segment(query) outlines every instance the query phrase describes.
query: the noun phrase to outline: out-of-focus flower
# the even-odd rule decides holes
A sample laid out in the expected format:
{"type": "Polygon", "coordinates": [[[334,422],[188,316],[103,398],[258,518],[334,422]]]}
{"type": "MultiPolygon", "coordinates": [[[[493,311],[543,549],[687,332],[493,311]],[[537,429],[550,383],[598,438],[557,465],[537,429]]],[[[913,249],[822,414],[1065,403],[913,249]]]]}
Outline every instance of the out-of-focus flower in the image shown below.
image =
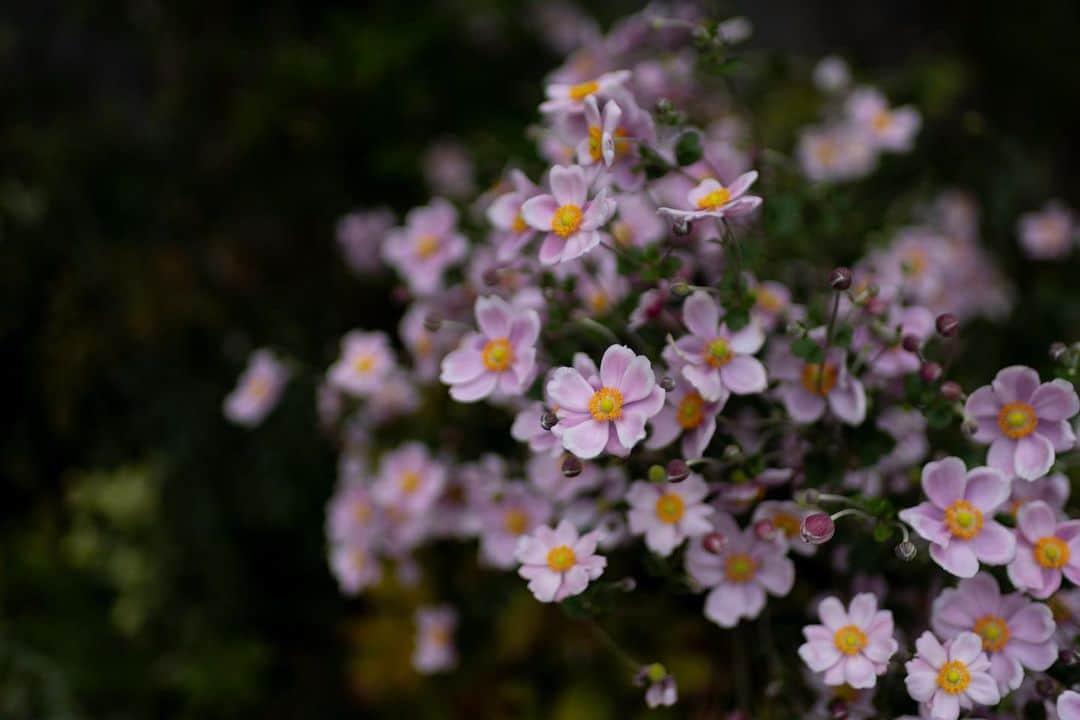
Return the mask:
{"type": "Polygon", "coordinates": [[[277,403],[289,376],[288,368],[268,349],[261,349],[252,353],[247,367],[241,375],[235,388],[226,398],[223,406],[225,417],[232,422],[247,427],[254,427],[261,423],[277,403]]]}
{"type": "Polygon", "coordinates": [[[663,408],[665,391],[658,386],[649,360],[624,346],[614,345],[605,350],[598,375],[586,378],[576,368],[560,367],[553,372],[547,384],[547,393],[558,407],[556,411],[559,421],[552,430],[561,440],[565,449],[582,458],[595,458],[603,451],[624,457],[646,434],[646,422],[663,408]]]}
{"type": "Polygon", "coordinates": [[[1058,714],[1058,720],[1080,720],[1080,693],[1072,690],[1066,690],[1058,696],[1055,707],[1058,714]]]}
{"type": "Polygon", "coordinates": [[[682,439],[681,447],[683,456],[690,459],[702,456],[716,430],[716,416],[722,410],[724,402],[708,402],[701,395],[685,378],[680,376],[676,380],[675,389],[666,393],[665,405],[650,421],[651,431],[646,441],[646,447],[655,448],[667,446],[681,435],[682,439]]]}
{"type": "Polygon", "coordinates": [[[677,687],[674,676],[667,672],[666,668],[658,662],[642,667],[635,676],[635,685],[642,686],[648,684],[645,696],[646,705],[650,708],[665,706],[672,706],[676,703],[678,698],[677,687]]]}
{"type": "Polygon", "coordinates": [[[1076,228],[1075,219],[1072,212],[1059,203],[1050,201],[1041,211],[1027,213],[1021,216],[1018,222],[1018,232],[1020,244],[1028,257],[1039,260],[1049,260],[1061,258],[1069,254],[1076,244],[1076,228]]]}
{"type": "Polygon", "coordinates": [[[961,709],[970,709],[973,704],[994,705],[1001,700],[997,684],[988,671],[991,663],[982,649],[982,639],[974,633],[968,632],[961,633],[943,645],[931,632],[927,631],[916,641],[917,654],[914,659],[906,663],[906,687],[912,698],[926,705],[933,720],[957,720],[961,709]]]}
{"type": "Polygon", "coordinates": [[[1074,448],[1076,437],[1068,421],[1080,411],[1080,398],[1070,382],[1062,379],[1041,383],[1037,371],[1023,366],[1010,366],[999,371],[990,385],[981,387],[971,394],[965,405],[965,414],[978,425],[973,440],[990,445],[986,463],[1012,477],[1017,476],[1026,480],[1033,480],[1046,474],[1052,466],[1057,453],[1074,448]]]}
{"type": "Polygon", "coordinates": [[[412,661],[414,667],[419,673],[429,674],[443,672],[452,668],[457,664],[457,655],[453,639],[458,620],[457,612],[451,606],[442,605],[438,606],[425,606],[418,608],[415,616],[416,626],[416,638],[412,661]]]}
{"type": "Polygon", "coordinates": [[[514,566],[518,539],[549,520],[552,510],[551,503],[539,496],[522,483],[513,483],[502,490],[480,511],[481,555],[483,560],[494,567],[508,569],[514,566]]]}
{"type": "Polygon", "coordinates": [[[929,501],[899,512],[900,519],[912,526],[918,534],[929,541],[931,558],[944,569],[958,577],[971,578],[978,572],[980,561],[990,565],[1003,565],[1012,561],[1016,548],[1015,539],[1009,530],[993,519],[995,512],[1007,502],[1010,488],[1009,482],[1000,471],[987,467],[978,467],[968,471],[960,458],[950,457],[926,464],[922,472],[922,488],[929,501]]]}
{"type": "Polygon", "coordinates": [[[802,133],[798,143],[797,156],[803,173],[812,181],[818,182],[854,180],[866,176],[874,169],[876,157],[873,146],[864,134],[846,125],[825,128],[809,128],[802,133]]]}
{"type": "Polygon", "coordinates": [[[815,66],[813,72],[813,80],[816,87],[824,92],[833,93],[846,89],[850,83],[851,77],[849,66],[841,57],[830,55],[820,60],[815,66]]]}
{"type": "Polygon", "coordinates": [[[887,100],[881,92],[873,88],[859,88],[852,93],[847,102],[847,112],[852,121],[870,140],[877,148],[894,152],[905,152],[910,150],[915,136],[921,127],[921,119],[917,110],[908,106],[890,109],[887,100]]]}
{"type": "Polygon", "coordinates": [[[818,605],[818,611],[822,624],[803,627],[803,633],[807,642],[798,648],[799,655],[812,671],[824,674],[824,681],[828,686],[845,684],[857,689],[874,687],[877,676],[885,673],[889,660],[898,648],[898,643],[893,636],[894,628],[892,613],[887,610],[878,610],[877,600],[873,594],[864,593],[854,596],[847,611],[837,597],[829,596],[818,605]]]}
{"type": "Polygon", "coordinates": [[[395,223],[394,215],[388,208],[379,209],[353,212],[340,219],[336,229],[336,238],[343,256],[350,269],[359,274],[368,274],[380,269],[380,248],[385,237],[395,223]]]}
{"type": "Polygon", "coordinates": [[[547,233],[540,249],[539,256],[541,263],[550,265],[575,259],[595,248],[601,240],[599,229],[615,214],[616,202],[607,197],[606,189],[602,189],[592,201],[588,200],[588,182],[584,169],[579,166],[556,166],[550,170],[549,178],[552,194],[541,194],[526,201],[521,208],[522,215],[526,223],[533,228],[547,233]]]}
{"type": "Polygon", "coordinates": [[[686,480],[676,483],[657,484],[638,480],[631,485],[627,498],[630,507],[628,514],[630,532],[645,536],[646,547],[665,558],[687,539],[708,533],[712,528],[708,518],[715,510],[704,502],[709,489],[700,476],[691,474],[686,480]]]}
{"type": "Polygon", "coordinates": [[[456,349],[442,360],[440,381],[450,386],[450,396],[460,402],[474,402],[494,394],[505,396],[521,395],[535,377],[536,342],[540,331],[539,315],[533,310],[516,310],[498,296],[477,298],[474,312],[480,331],[467,334],[456,349]]]}
{"type": "Polygon", "coordinates": [[[496,248],[496,258],[501,262],[505,262],[518,256],[522,248],[535,237],[536,231],[526,223],[522,213],[522,206],[528,200],[540,194],[541,191],[521,170],[510,170],[509,177],[514,190],[498,196],[487,209],[487,218],[497,230],[493,238],[496,248]]]}
{"type": "Polygon", "coordinates": [[[458,141],[445,140],[432,145],[425,154],[423,160],[423,173],[428,186],[436,194],[458,199],[464,198],[473,193],[475,186],[473,162],[469,152],[458,141]]]}
{"type": "Polygon", "coordinates": [[[444,199],[434,198],[428,206],[413,209],[407,214],[405,227],[392,230],[385,239],[383,246],[383,257],[406,281],[411,291],[419,296],[430,295],[441,288],[443,274],[447,267],[460,261],[466,255],[468,241],[457,231],[457,211],[444,199]]]}
{"type": "Polygon", "coordinates": [[[426,448],[419,442],[409,442],[385,454],[381,461],[377,478],[372,487],[373,496],[382,507],[389,507],[414,515],[422,513],[432,506],[442,491],[446,481],[446,470],[443,464],[432,458],[426,448]]]}
{"type": "Polygon", "coordinates": [[[1040,599],[1048,598],[1060,588],[1063,573],[1073,584],[1080,584],[1080,520],[1059,521],[1053,509],[1043,501],[1031,501],[1017,511],[1016,556],[1007,568],[1010,581],[1017,587],[1040,599]]]}
{"type": "Polygon", "coordinates": [[[792,501],[764,500],[755,507],[751,520],[753,524],[766,521],[772,526],[772,536],[775,540],[799,555],[808,556],[815,554],[818,546],[805,541],[801,535],[802,521],[815,511],[803,507],[792,501]]]}
{"type": "MultiPolygon", "coordinates": [[[[851,425],[860,425],[866,417],[866,398],[864,385],[848,371],[845,352],[842,348],[832,347],[828,351],[823,362],[807,362],[793,355],[790,342],[777,342],[772,347],[767,364],[771,375],[781,381],[778,392],[788,413],[795,422],[802,423],[815,422],[823,415],[827,406],[841,421],[851,425]]],[[[808,335],[813,340],[823,344],[825,329],[819,328],[808,335]]]]}
{"type": "Polygon", "coordinates": [[[1057,646],[1054,639],[1055,624],[1050,609],[1045,605],[1027,600],[1020,592],[1003,596],[994,577],[984,572],[960,582],[956,588],[945,588],[934,602],[931,621],[934,632],[943,639],[950,639],[963,632],[973,632],[982,638],[982,645],[991,662],[989,672],[995,679],[1002,695],[1019,688],[1024,676],[1024,670],[1045,671],[1057,659],[1057,646]]]}
{"type": "Polygon", "coordinates": [[[600,577],[606,565],[606,558],[595,553],[598,535],[595,531],[580,535],[570,522],[563,519],[555,529],[545,525],[540,526],[530,535],[520,538],[516,552],[516,556],[521,565],[517,573],[528,582],[529,589],[539,602],[559,602],[584,591],[589,582],[600,577]]]}
{"type": "Polygon", "coordinates": [[[336,387],[353,397],[363,397],[372,395],[380,384],[395,369],[395,361],[386,335],[381,332],[369,332],[352,331],[344,336],[341,343],[342,351],[338,361],[328,370],[328,379],[336,387]]]}
{"type": "Polygon", "coordinates": [[[366,544],[352,542],[344,542],[331,545],[330,552],[330,566],[344,594],[354,595],[366,588],[377,584],[382,579],[382,570],[378,558],[374,556],[366,544]]]}
{"type": "Polygon", "coordinates": [[[593,96],[607,97],[614,91],[622,87],[631,77],[631,72],[627,70],[605,73],[593,79],[577,83],[553,83],[548,85],[545,90],[548,99],[541,104],[539,110],[544,113],[558,113],[579,114],[584,112],[586,99],[593,96]]]}

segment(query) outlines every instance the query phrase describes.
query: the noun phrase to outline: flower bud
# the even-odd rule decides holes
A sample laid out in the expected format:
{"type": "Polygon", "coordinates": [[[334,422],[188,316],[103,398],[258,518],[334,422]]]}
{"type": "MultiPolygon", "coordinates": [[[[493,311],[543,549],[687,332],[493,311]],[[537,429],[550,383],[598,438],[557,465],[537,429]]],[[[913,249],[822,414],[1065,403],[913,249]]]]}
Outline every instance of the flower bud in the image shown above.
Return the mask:
{"type": "Polygon", "coordinates": [[[977,422],[972,418],[965,418],[961,426],[961,431],[968,437],[973,437],[978,432],[979,426],[977,422]]]}
{"type": "Polygon", "coordinates": [[[937,317],[935,323],[937,331],[942,337],[951,337],[955,335],[959,328],[959,320],[951,313],[943,313],[937,317]]]}
{"type": "Polygon", "coordinates": [[[913,542],[905,540],[896,545],[895,551],[897,555],[901,560],[910,561],[917,555],[917,549],[913,542]]]}
{"type": "Polygon", "coordinates": [[[939,379],[942,373],[942,368],[938,363],[931,361],[923,363],[920,368],[920,376],[924,382],[931,383],[939,379]]]}
{"type": "Polygon", "coordinates": [[[806,327],[803,323],[796,321],[792,321],[786,325],[785,330],[786,334],[799,338],[804,337],[807,333],[806,327]]]}
{"type": "Polygon", "coordinates": [[[649,481],[653,483],[664,483],[667,479],[667,473],[664,467],[655,463],[649,467],[647,475],[649,481]]]}
{"type": "Polygon", "coordinates": [[[561,466],[561,471],[564,476],[568,478],[573,478],[579,476],[583,471],[583,464],[580,459],[573,455],[567,454],[563,459],[561,466]]]}
{"type": "Polygon", "coordinates": [[[742,455],[741,448],[736,444],[732,443],[725,446],[722,452],[723,459],[730,461],[738,460],[742,455]]]}
{"type": "Polygon", "coordinates": [[[442,318],[436,313],[432,312],[427,314],[424,319],[424,328],[428,331],[433,333],[439,331],[442,325],[442,318]]]}
{"type": "Polygon", "coordinates": [[[950,402],[954,402],[960,400],[964,397],[964,393],[960,385],[954,381],[947,381],[941,384],[940,391],[943,397],[950,402]]]}
{"type": "Polygon", "coordinates": [[[1035,690],[1038,695],[1044,698],[1050,699],[1057,695],[1059,690],[1059,686],[1056,680],[1048,676],[1044,676],[1035,682],[1035,690]]]}
{"type": "Polygon", "coordinates": [[[849,707],[847,702],[841,698],[835,698],[829,702],[827,709],[831,720],[847,720],[850,716],[849,707]]]}
{"type": "Polygon", "coordinates": [[[703,548],[708,552],[717,555],[721,554],[724,550],[727,544],[727,539],[722,533],[714,531],[703,536],[702,541],[703,548]]]}
{"type": "Polygon", "coordinates": [[[499,268],[491,267],[485,270],[482,274],[482,280],[486,286],[496,286],[500,281],[500,277],[499,268]]]}
{"type": "Polygon", "coordinates": [[[820,498],[820,492],[814,488],[806,488],[795,493],[794,499],[798,505],[809,506],[816,505],[820,498]]]}
{"type": "Polygon", "coordinates": [[[835,524],[832,518],[827,514],[818,512],[811,514],[805,517],[801,523],[800,532],[802,539],[809,544],[818,545],[828,542],[835,535],[835,524]]]}
{"type": "Polygon", "coordinates": [[[674,283],[670,286],[670,290],[673,295],[677,297],[687,297],[691,292],[691,287],[686,281],[679,281],[674,283]]]}
{"type": "Polygon", "coordinates": [[[686,480],[690,473],[690,469],[687,463],[681,459],[673,459],[667,463],[666,470],[666,478],[671,482],[677,483],[686,480]]]}
{"type": "Polygon", "coordinates": [[[906,335],[902,337],[901,346],[904,350],[910,353],[918,353],[920,346],[919,338],[913,335],[906,335]]]}
{"type": "Polygon", "coordinates": [[[667,392],[670,392],[674,390],[676,386],[676,380],[670,376],[665,375],[660,379],[659,384],[661,388],[667,392]]]}
{"type": "Polygon", "coordinates": [[[888,302],[880,297],[872,296],[866,301],[865,308],[868,313],[872,315],[881,315],[886,312],[889,306],[888,302]]]}
{"type": "Polygon", "coordinates": [[[770,540],[776,537],[776,527],[771,519],[762,519],[753,524],[753,529],[756,537],[761,540],[770,540]]]}
{"type": "Polygon", "coordinates": [[[540,424],[543,429],[549,431],[558,423],[558,417],[556,413],[550,410],[545,410],[541,415],[540,420],[540,424]]]}
{"type": "Polygon", "coordinates": [[[1057,362],[1061,361],[1064,358],[1068,351],[1068,347],[1064,343],[1059,341],[1051,344],[1049,351],[1049,355],[1052,361],[1057,362]]]}
{"type": "Polygon", "coordinates": [[[626,593],[633,592],[637,586],[636,580],[632,577],[627,576],[615,582],[614,585],[615,589],[626,593]]]}
{"type": "Polygon", "coordinates": [[[1067,667],[1074,667],[1080,664],[1080,650],[1073,648],[1065,648],[1059,654],[1059,661],[1067,667]]]}
{"type": "Polygon", "coordinates": [[[853,274],[849,268],[845,267],[836,267],[830,272],[828,281],[831,288],[838,291],[845,291],[851,287],[853,274]]]}

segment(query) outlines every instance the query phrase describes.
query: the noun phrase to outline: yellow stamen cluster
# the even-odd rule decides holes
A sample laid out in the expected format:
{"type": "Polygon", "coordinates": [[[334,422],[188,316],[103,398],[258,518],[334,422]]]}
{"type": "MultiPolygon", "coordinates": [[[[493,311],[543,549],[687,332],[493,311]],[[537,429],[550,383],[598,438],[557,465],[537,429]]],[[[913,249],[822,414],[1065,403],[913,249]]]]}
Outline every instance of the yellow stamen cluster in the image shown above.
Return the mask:
{"type": "Polygon", "coordinates": [[[427,259],[436,253],[439,248],[439,238],[431,233],[427,233],[419,236],[416,240],[413,250],[416,257],[422,259],[427,259]]]}
{"type": "Polygon", "coordinates": [[[1012,439],[1020,439],[1034,432],[1038,424],[1038,419],[1034,409],[1030,404],[1022,402],[1012,402],[1004,404],[999,412],[998,419],[999,427],[1006,436],[1012,439]]]}
{"type": "Polygon", "coordinates": [[[837,630],[834,636],[834,643],[837,649],[844,654],[850,656],[856,655],[869,643],[866,635],[857,625],[846,625],[837,630]]]}
{"type": "Polygon", "coordinates": [[[523,534],[528,528],[528,516],[524,511],[518,508],[512,508],[506,511],[504,518],[504,526],[506,531],[510,534],[516,536],[523,534]]]}
{"type": "Polygon", "coordinates": [[[552,218],[551,223],[552,231],[557,235],[564,238],[569,236],[578,231],[582,223],[583,215],[581,208],[576,205],[568,204],[559,207],[555,212],[552,218]]]}
{"type": "Polygon", "coordinates": [[[726,365],[731,361],[733,354],[728,343],[727,339],[718,337],[709,342],[706,347],[705,360],[712,368],[718,368],[726,365]]]}
{"type": "Polygon", "coordinates": [[[486,343],[482,351],[482,360],[485,367],[492,372],[501,372],[509,368],[514,358],[512,348],[507,338],[498,338],[490,340],[486,343]]]}
{"type": "Polygon", "coordinates": [[[621,416],[623,401],[621,393],[613,387],[603,387],[595,393],[589,402],[589,410],[594,419],[601,422],[618,420],[621,416]]]}
{"type": "Polygon", "coordinates": [[[955,695],[960,693],[967,689],[970,682],[970,673],[966,665],[960,661],[951,661],[944,664],[940,669],[937,680],[938,686],[943,689],[946,693],[955,695]]]}
{"type": "Polygon", "coordinates": [[[656,502],[655,509],[656,515],[662,522],[670,524],[676,523],[683,517],[685,510],[685,505],[683,500],[678,494],[672,493],[665,493],[658,498],[656,502]]]}
{"type": "Polygon", "coordinates": [[[406,495],[411,494],[417,490],[421,483],[421,477],[416,471],[407,471],[399,477],[399,489],[406,495]]]}
{"type": "Polygon", "coordinates": [[[810,393],[824,397],[836,386],[838,372],[836,367],[829,363],[805,363],[801,375],[801,384],[810,393]]]}
{"type": "Polygon", "coordinates": [[[1070,551],[1066,542],[1055,536],[1048,536],[1038,539],[1033,547],[1034,559],[1040,566],[1049,569],[1059,569],[1065,566],[1070,560],[1070,551]]]}
{"type": "Polygon", "coordinates": [[[573,567],[576,561],[576,557],[573,549],[565,545],[561,545],[553,548],[547,553],[547,563],[550,568],[557,572],[563,572],[573,567]]]}
{"type": "Polygon", "coordinates": [[[589,81],[571,86],[569,90],[569,97],[576,101],[581,101],[590,95],[596,93],[599,89],[599,84],[595,81],[589,81]]]}
{"type": "Polygon", "coordinates": [[[695,391],[691,391],[686,394],[680,402],[677,409],[676,418],[679,425],[684,429],[688,430],[699,426],[704,421],[704,401],[700,394],[695,391]]]}
{"type": "Polygon", "coordinates": [[[977,619],[972,630],[982,638],[984,651],[995,652],[1002,650],[1010,640],[1010,632],[1004,619],[1000,616],[988,615],[977,619]]]}
{"type": "Polygon", "coordinates": [[[945,510],[944,523],[954,537],[968,540],[977,536],[982,530],[984,523],[984,517],[981,511],[969,502],[962,500],[957,500],[949,505],[945,510]]]}
{"type": "Polygon", "coordinates": [[[750,555],[743,553],[732,553],[727,558],[725,565],[725,574],[728,580],[734,582],[747,582],[753,578],[757,569],[757,563],[750,555]]]}
{"type": "Polygon", "coordinates": [[[375,365],[375,359],[372,355],[365,353],[361,353],[354,358],[352,363],[354,371],[358,374],[363,375],[372,371],[375,365]]]}
{"type": "Polygon", "coordinates": [[[697,205],[700,210],[715,210],[720,207],[729,202],[731,198],[731,192],[726,188],[722,186],[702,196],[697,202],[697,205]]]}

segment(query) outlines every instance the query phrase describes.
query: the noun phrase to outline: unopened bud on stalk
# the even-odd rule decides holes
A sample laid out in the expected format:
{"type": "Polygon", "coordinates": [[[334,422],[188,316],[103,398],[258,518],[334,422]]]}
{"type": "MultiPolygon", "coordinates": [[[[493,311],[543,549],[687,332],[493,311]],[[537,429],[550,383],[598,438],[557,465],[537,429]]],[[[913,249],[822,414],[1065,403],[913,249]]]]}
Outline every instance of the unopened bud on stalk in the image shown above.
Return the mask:
{"type": "Polygon", "coordinates": [[[795,493],[794,498],[797,503],[804,506],[812,506],[817,504],[820,498],[820,493],[817,489],[811,488],[805,489],[795,493]]]}
{"type": "Polygon", "coordinates": [[[901,345],[904,350],[910,353],[918,353],[920,345],[919,338],[913,335],[904,335],[901,341],[901,345]]]}
{"type": "Polygon", "coordinates": [[[916,556],[917,552],[916,546],[908,540],[905,540],[896,545],[895,551],[897,555],[901,560],[910,561],[916,556]]]}
{"type": "Polygon", "coordinates": [[[724,459],[730,461],[738,460],[742,455],[742,449],[736,444],[732,443],[724,447],[722,454],[724,459]]]}
{"type": "Polygon", "coordinates": [[[667,479],[667,474],[665,468],[659,464],[655,464],[650,466],[647,473],[648,480],[653,483],[664,483],[667,479]]]}
{"type": "Polygon", "coordinates": [[[562,461],[561,470],[562,474],[568,478],[573,478],[579,476],[583,471],[583,464],[581,460],[575,456],[567,454],[562,461]]]}
{"type": "Polygon", "coordinates": [[[835,535],[835,523],[831,517],[824,513],[816,513],[806,516],[803,520],[800,529],[800,534],[803,540],[809,544],[818,545],[828,542],[835,535]]]}
{"type": "Polygon", "coordinates": [[[660,379],[659,383],[660,387],[666,391],[666,392],[670,392],[674,390],[676,386],[676,380],[670,376],[665,375],[660,379]]]}
{"type": "Polygon", "coordinates": [[[788,323],[784,331],[789,335],[799,338],[804,337],[807,333],[807,329],[803,323],[797,321],[793,321],[788,323]]]}
{"type": "Polygon", "coordinates": [[[755,535],[762,540],[770,540],[776,537],[776,527],[772,521],[768,519],[762,519],[753,524],[753,528],[755,535]]]}
{"type": "Polygon", "coordinates": [[[712,532],[702,537],[702,543],[703,547],[706,551],[715,555],[721,554],[724,550],[727,544],[727,539],[721,532],[712,532]]]}
{"type": "Polygon", "coordinates": [[[1066,648],[1061,651],[1059,655],[1059,659],[1062,664],[1068,667],[1074,667],[1080,664],[1080,650],[1073,648],[1066,648]]]}
{"type": "Polygon", "coordinates": [[[941,384],[940,391],[943,397],[950,402],[954,402],[963,398],[964,394],[960,385],[954,381],[947,381],[941,384]]]}
{"type": "Polygon", "coordinates": [[[959,321],[956,316],[951,313],[943,313],[937,317],[935,323],[937,331],[942,337],[951,337],[955,335],[959,328],[959,321]]]}
{"type": "Polygon", "coordinates": [[[834,698],[828,705],[828,711],[830,720],[848,720],[850,713],[848,703],[844,700],[840,698],[834,698]]]}
{"type": "Polygon", "coordinates": [[[942,368],[938,363],[931,361],[923,363],[920,368],[920,376],[924,382],[931,383],[939,379],[942,373],[942,368]]]}
{"type": "Polygon", "coordinates": [[[485,270],[482,275],[482,279],[485,285],[489,286],[493,286],[498,284],[500,280],[499,268],[491,267],[485,270]]]}
{"type": "Polygon", "coordinates": [[[433,333],[439,331],[442,326],[442,318],[436,313],[427,313],[424,319],[424,328],[428,331],[433,333]]]}
{"type": "Polygon", "coordinates": [[[667,463],[666,470],[666,476],[668,481],[677,483],[686,480],[690,473],[690,469],[686,462],[681,459],[673,459],[667,463]]]}
{"type": "Polygon", "coordinates": [[[540,424],[543,429],[549,431],[558,423],[558,417],[556,413],[550,410],[545,410],[541,415],[540,420],[540,424]]]}
{"type": "Polygon", "coordinates": [[[673,295],[677,297],[687,297],[691,292],[691,288],[689,284],[684,281],[679,281],[674,283],[670,286],[670,290],[673,295]]]}
{"type": "Polygon", "coordinates": [[[1064,358],[1068,351],[1068,347],[1064,343],[1059,341],[1051,344],[1049,351],[1050,358],[1055,362],[1061,361],[1064,358]]]}
{"type": "Polygon", "coordinates": [[[846,267],[836,267],[830,272],[828,281],[831,288],[838,291],[845,291],[851,287],[853,275],[851,270],[846,267]]]}

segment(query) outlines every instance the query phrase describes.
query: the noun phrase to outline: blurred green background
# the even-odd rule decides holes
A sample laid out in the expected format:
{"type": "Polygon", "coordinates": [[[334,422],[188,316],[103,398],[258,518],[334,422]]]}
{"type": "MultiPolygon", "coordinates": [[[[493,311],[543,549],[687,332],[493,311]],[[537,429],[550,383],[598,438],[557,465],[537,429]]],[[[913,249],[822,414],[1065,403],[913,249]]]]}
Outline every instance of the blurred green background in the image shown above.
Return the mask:
{"type": "MultiPolygon", "coordinates": [[[[422,680],[410,670],[411,618],[392,587],[360,601],[341,598],[324,562],[323,511],[335,482],[335,451],[316,430],[313,378],[294,382],[265,426],[251,433],[228,426],[220,405],[253,346],[270,345],[322,368],[334,357],[339,336],[352,327],[393,328],[398,310],[384,301],[391,283],[356,279],[342,265],[333,238],[336,219],[353,208],[387,204],[400,212],[427,199],[418,161],[433,141],[452,136],[473,149],[481,187],[493,181],[511,157],[541,168],[523,133],[542,95],[542,75],[561,61],[538,36],[527,5],[491,0],[428,2],[41,2],[0,7],[0,350],[9,383],[0,452],[0,718],[609,717],[642,704],[601,642],[532,600],[521,586],[475,570],[472,547],[440,551],[440,566],[474,587],[459,636],[466,668],[448,677],[422,680]]],[[[914,181],[971,187],[984,207],[983,232],[1023,291],[1020,319],[980,344],[981,361],[968,372],[981,383],[1005,360],[1042,364],[1048,342],[1080,327],[1076,297],[1062,307],[1062,289],[1075,288],[1077,264],[1038,268],[1020,259],[1014,240],[1015,215],[1055,195],[1076,207],[1080,198],[1079,12],[1075,3],[890,2],[758,0],[724,6],[754,20],[756,48],[785,105],[765,97],[763,116],[777,133],[813,120],[817,102],[806,88],[810,61],[831,51],[851,59],[859,77],[880,82],[897,101],[917,103],[928,118],[919,151],[872,187],[879,198],[914,181]]],[[[662,639],[693,651],[676,673],[689,692],[709,686],[711,654],[730,657],[717,628],[705,628],[694,599],[688,623],[673,623],[662,639]]],[[[603,24],[640,6],[625,2],[585,3],[603,24]]],[[[657,623],[644,605],[623,620],[623,631],[657,623]]],[[[695,717],[720,717],[720,700],[694,705],[695,717]]],[[[854,217],[855,227],[873,228],[877,217],[854,217]]]]}

